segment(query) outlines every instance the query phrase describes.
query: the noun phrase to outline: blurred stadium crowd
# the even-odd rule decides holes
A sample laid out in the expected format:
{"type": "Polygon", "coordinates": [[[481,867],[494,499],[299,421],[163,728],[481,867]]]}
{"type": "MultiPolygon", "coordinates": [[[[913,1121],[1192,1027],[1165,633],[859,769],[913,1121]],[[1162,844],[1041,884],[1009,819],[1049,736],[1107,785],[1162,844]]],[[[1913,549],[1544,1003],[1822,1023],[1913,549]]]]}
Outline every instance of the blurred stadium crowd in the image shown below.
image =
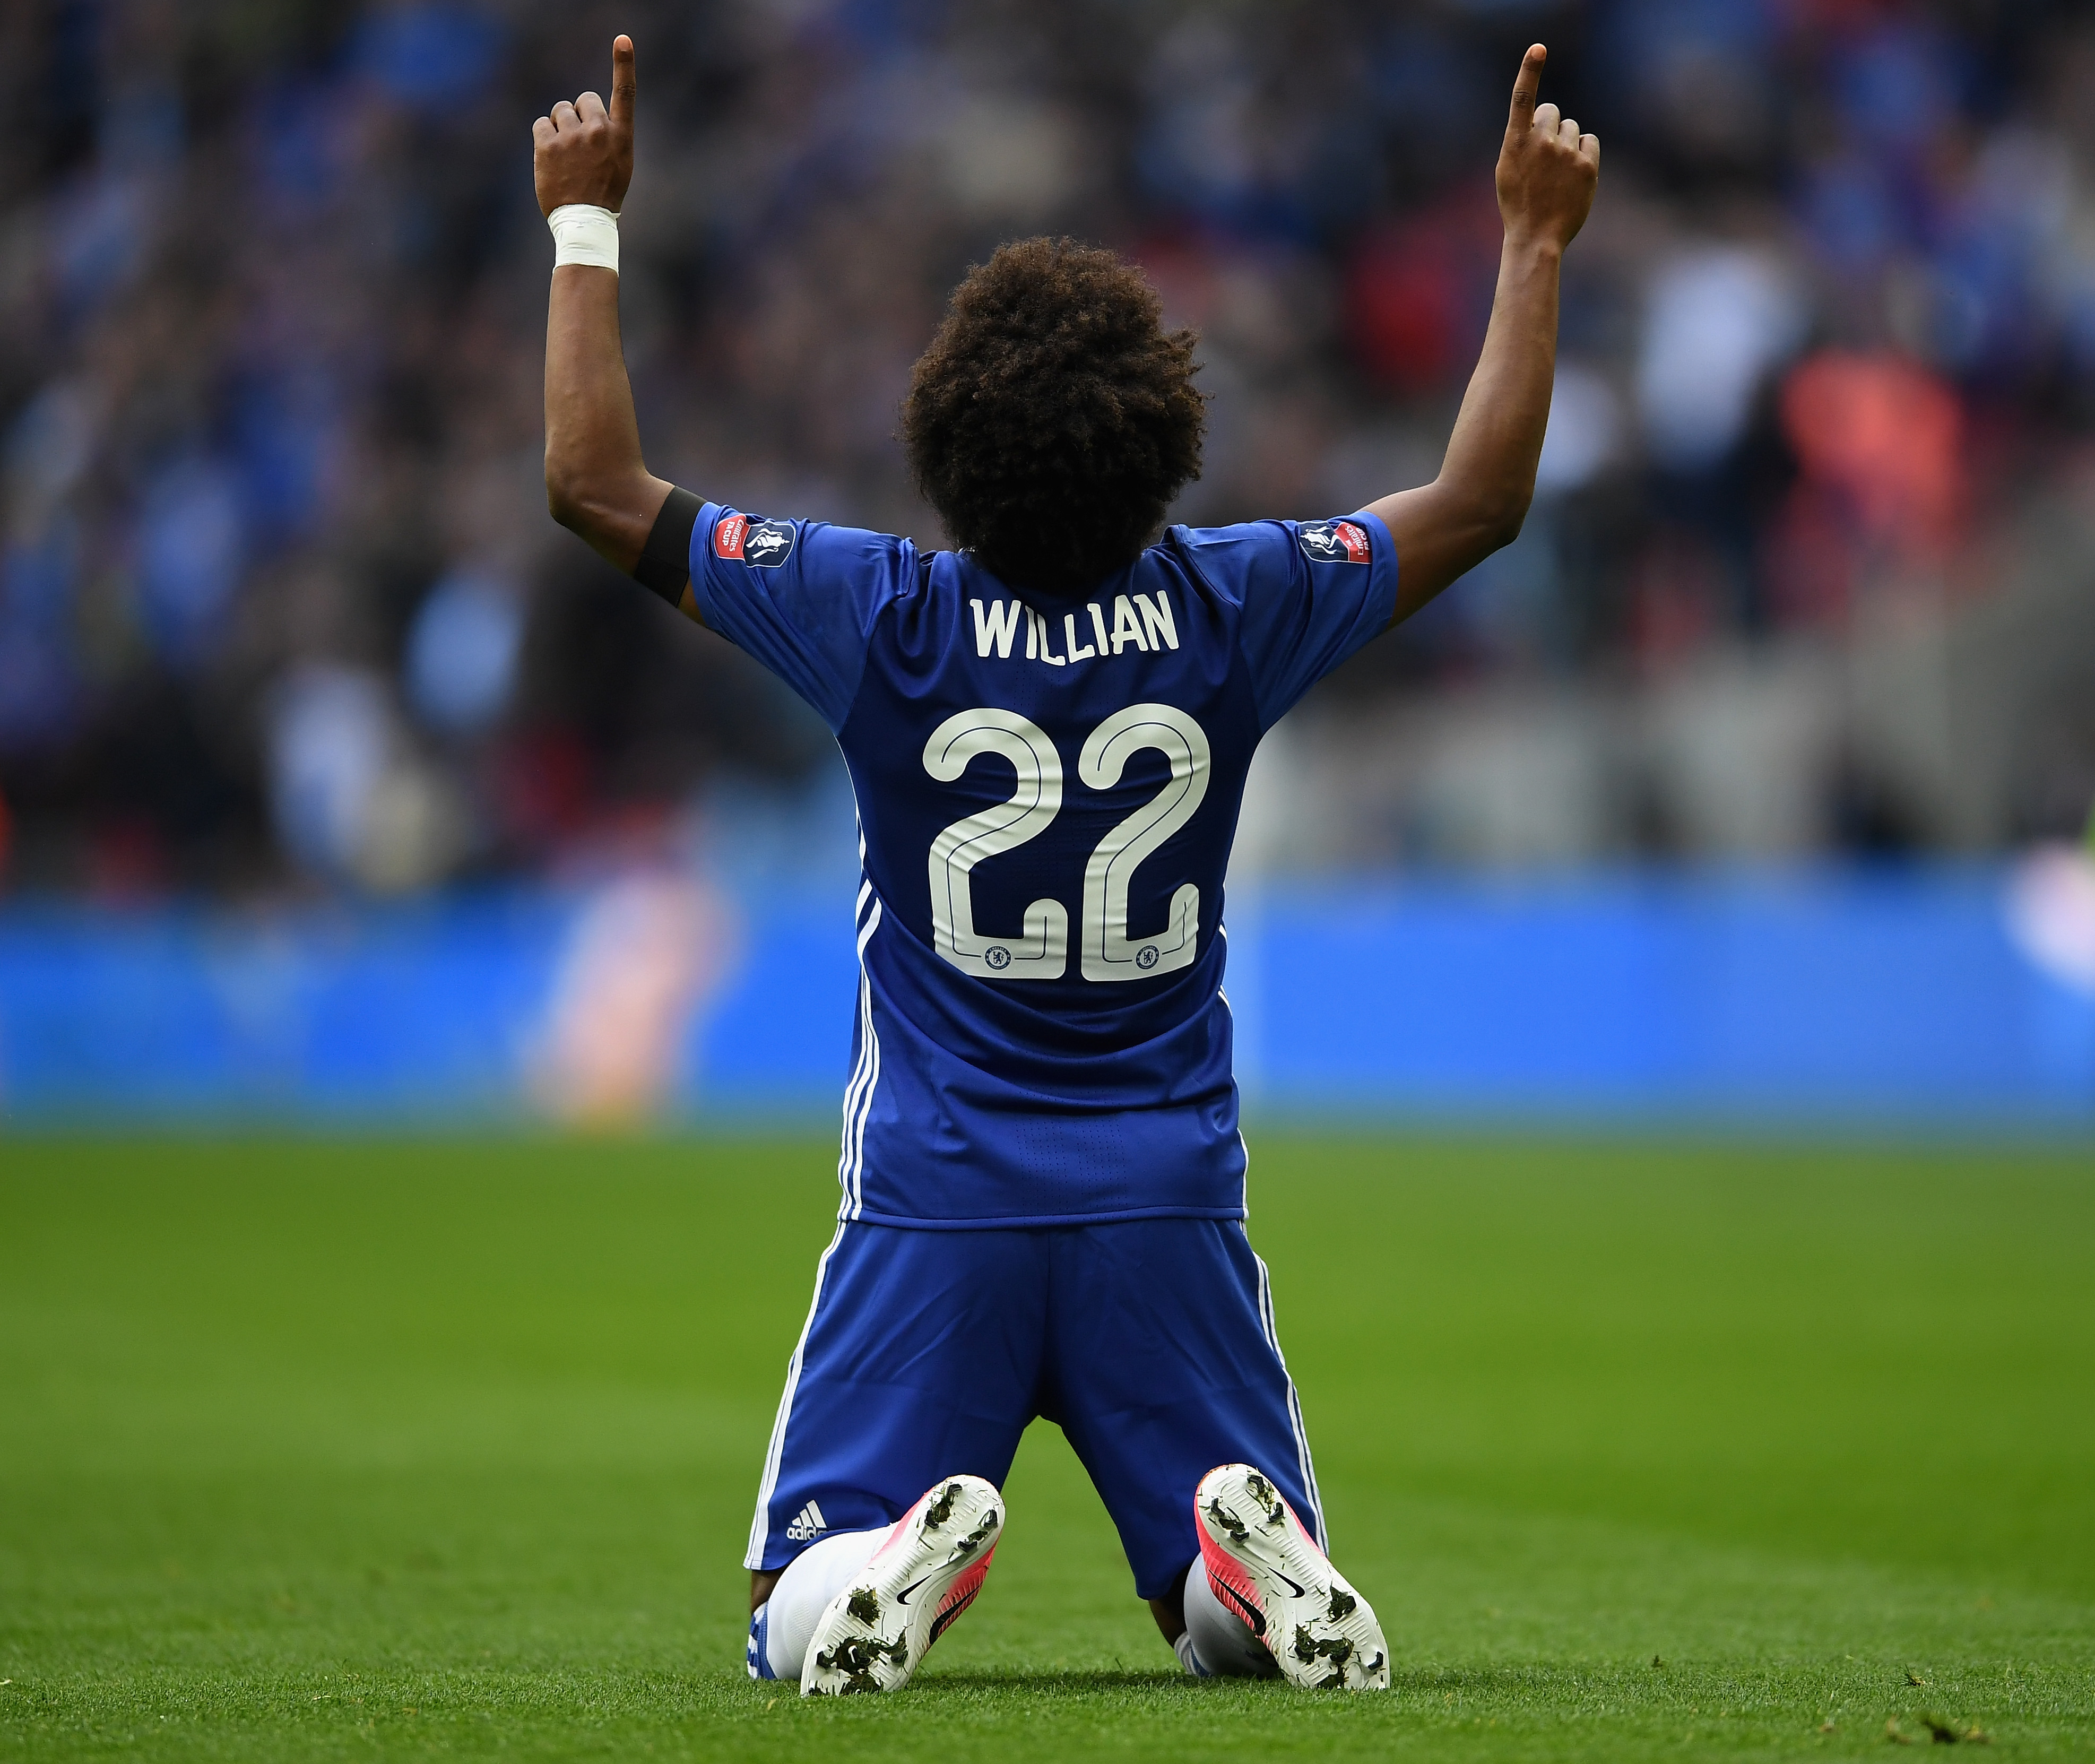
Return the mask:
{"type": "Polygon", "coordinates": [[[2078,831],[2095,786],[2095,23],[2066,0],[1439,0],[1439,4],[1140,0],[651,0],[556,8],[450,0],[352,7],[290,0],[12,0],[0,12],[0,419],[6,486],[0,586],[0,825],[9,886],[124,896],[315,882],[385,891],[543,866],[828,789],[822,730],[756,669],[610,573],[544,516],[538,381],[550,243],[531,197],[528,124],[554,99],[603,82],[616,29],[639,44],[641,159],[625,223],[626,342],[653,468],[739,507],[940,536],[901,471],[895,407],[953,280],[1002,237],[1068,230],[1133,254],[1204,341],[1209,463],[1178,519],[1330,515],[1431,475],[1486,319],[1498,240],[1489,171],[1519,47],[1549,41],[1548,95],[1605,140],[1601,202],[1568,265],[1558,390],[1536,508],[1521,542],[1330,682],[1287,732],[1250,813],[1253,845],[1282,863],[1500,862],[1984,847],[2078,831]]]}

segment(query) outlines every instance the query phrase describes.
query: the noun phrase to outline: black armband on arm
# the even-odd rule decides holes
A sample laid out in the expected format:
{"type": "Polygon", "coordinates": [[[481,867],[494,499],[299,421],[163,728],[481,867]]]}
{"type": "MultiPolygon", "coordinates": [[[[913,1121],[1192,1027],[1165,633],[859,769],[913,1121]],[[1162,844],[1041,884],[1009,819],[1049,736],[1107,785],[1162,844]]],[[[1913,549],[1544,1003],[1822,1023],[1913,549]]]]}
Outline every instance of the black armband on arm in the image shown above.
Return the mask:
{"type": "Polygon", "coordinates": [[[683,590],[690,573],[690,550],[696,521],[703,505],[700,499],[680,487],[672,487],[662,507],[633,572],[634,578],[673,607],[681,607],[683,590]]]}

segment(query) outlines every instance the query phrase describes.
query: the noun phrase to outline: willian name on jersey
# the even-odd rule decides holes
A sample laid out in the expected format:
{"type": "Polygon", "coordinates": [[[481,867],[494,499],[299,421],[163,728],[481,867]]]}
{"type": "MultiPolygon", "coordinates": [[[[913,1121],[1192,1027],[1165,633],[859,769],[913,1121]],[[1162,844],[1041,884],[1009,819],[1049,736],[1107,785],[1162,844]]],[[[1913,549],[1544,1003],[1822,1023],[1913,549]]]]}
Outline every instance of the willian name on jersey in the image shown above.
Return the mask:
{"type": "Polygon", "coordinates": [[[1130,648],[1144,654],[1180,647],[1177,625],[1166,592],[1120,594],[1113,596],[1110,625],[1102,602],[1087,601],[1081,611],[1064,612],[1058,627],[1052,618],[1016,600],[969,599],[977,654],[982,658],[1011,659],[1020,629],[1024,631],[1023,659],[1057,667],[1121,655],[1130,648]]]}

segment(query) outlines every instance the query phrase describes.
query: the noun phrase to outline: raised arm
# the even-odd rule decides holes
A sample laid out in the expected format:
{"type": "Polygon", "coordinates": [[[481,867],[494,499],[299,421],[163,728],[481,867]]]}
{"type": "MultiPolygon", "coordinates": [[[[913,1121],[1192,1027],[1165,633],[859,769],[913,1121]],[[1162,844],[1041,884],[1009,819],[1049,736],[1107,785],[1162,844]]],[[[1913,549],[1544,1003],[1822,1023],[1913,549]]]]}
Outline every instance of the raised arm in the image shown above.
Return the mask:
{"type": "MultiPolygon", "coordinates": [[[[554,268],[550,298],[545,371],[546,481],[551,514],[622,571],[633,573],[673,486],[645,467],[620,337],[616,270],[568,262],[554,268]]],[[[612,95],[608,111],[599,94],[587,90],[572,103],[564,101],[534,124],[534,181],[542,211],[550,219],[560,207],[583,205],[617,212],[633,174],[636,72],[633,41],[622,34],[614,40],[612,95]]],[[[690,612],[691,598],[686,586],[682,604],[690,612]]]]}
{"type": "Polygon", "coordinates": [[[1479,362],[1470,383],[1437,478],[1430,485],[1384,498],[1368,506],[1391,529],[1400,572],[1394,624],[1416,611],[1461,575],[1518,536],[1531,500],[1554,379],[1561,257],[1590,212],[1598,177],[1600,142],[1549,105],[1535,102],[1547,50],[1539,44],[1528,49],[1518,76],[1496,181],[1505,237],[1492,315],[1479,362]]]}

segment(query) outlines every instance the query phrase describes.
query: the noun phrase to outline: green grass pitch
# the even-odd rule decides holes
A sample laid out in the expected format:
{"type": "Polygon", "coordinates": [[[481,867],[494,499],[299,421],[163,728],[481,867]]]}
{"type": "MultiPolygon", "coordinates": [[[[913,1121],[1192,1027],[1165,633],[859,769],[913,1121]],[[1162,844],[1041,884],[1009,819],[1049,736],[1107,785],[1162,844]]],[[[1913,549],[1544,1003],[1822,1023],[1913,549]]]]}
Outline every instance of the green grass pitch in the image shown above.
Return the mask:
{"type": "Polygon", "coordinates": [[[1112,1531],[1060,1435],[1036,1426],[1009,1479],[1011,1524],[983,1597],[901,1696],[814,1704],[743,1675],[743,1547],[763,1442],[834,1202],[833,1151],[819,1143],[0,1141],[0,1757],[28,1759],[1371,1757],[1849,1757],[1978,1728],[2004,1757],[2095,1756],[2095,1158],[2080,1150],[1309,1139],[1253,1135],[1252,1237],[1273,1267],[1282,1336],[1304,1394],[1339,1561],[1383,1614],[1397,1666],[1394,1695],[1354,1700],[1182,1678],[1133,1593],[1112,1531]]]}

